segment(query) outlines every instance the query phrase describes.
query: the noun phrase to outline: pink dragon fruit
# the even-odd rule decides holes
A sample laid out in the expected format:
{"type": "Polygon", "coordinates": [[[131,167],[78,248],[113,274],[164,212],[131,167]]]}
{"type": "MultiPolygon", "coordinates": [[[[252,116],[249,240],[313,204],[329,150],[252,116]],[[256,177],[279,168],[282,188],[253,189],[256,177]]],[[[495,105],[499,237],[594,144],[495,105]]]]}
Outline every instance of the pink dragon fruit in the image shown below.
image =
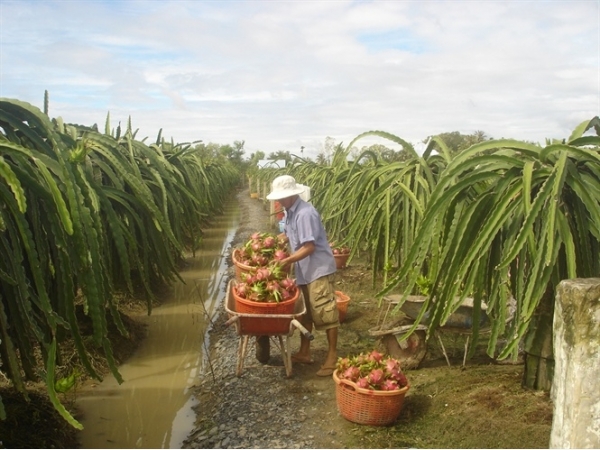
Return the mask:
{"type": "Polygon", "coordinates": [[[395,380],[386,379],[381,385],[381,390],[386,391],[391,391],[399,389],[398,385],[395,380]]]}
{"type": "Polygon", "coordinates": [[[370,354],[368,358],[370,359],[368,360],[374,361],[380,363],[383,357],[383,355],[382,354],[375,350],[373,350],[370,354]]]}
{"type": "Polygon", "coordinates": [[[352,381],[357,381],[360,376],[360,370],[356,367],[348,367],[343,373],[342,377],[348,379],[352,381]]]}
{"type": "Polygon", "coordinates": [[[368,380],[371,385],[379,385],[383,382],[384,378],[384,373],[382,369],[375,369],[367,376],[368,380]]]}
{"type": "Polygon", "coordinates": [[[361,388],[365,389],[369,389],[370,387],[369,382],[366,377],[361,377],[363,378],[359,378],[356,382],[356,385],[361,388]]]}

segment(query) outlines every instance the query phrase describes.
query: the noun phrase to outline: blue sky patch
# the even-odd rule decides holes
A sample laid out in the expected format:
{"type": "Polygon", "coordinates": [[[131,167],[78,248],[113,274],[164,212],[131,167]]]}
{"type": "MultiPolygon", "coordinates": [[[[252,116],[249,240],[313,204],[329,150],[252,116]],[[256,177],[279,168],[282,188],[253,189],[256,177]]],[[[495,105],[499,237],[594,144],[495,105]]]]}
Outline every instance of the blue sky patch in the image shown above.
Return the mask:
{"type": "Polygon", "coordinates": [[[402,29],[397,29],[383,32],[373,31],[359,34],[357,38],[359,42],[366,46],[369,49],[376,52],[387,50],[397,50],[406,51],[415,54],[421,54],[427,52],[427,44],[422,40],[418,38],[406,30],[402,29]]]}

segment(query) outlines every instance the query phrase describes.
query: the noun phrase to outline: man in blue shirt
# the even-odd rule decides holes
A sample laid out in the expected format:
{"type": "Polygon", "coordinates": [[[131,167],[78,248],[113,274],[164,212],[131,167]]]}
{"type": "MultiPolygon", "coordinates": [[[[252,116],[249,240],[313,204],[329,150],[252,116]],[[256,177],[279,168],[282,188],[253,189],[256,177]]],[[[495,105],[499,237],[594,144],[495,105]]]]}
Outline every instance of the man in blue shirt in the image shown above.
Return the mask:
{"type": "MultiPolygon", "coordinates": [[[[305,189],[296,183],[295,179],[287,174],[275,179],[272,184],[272,191],[266,198],[270,200],[277,200],[286,209],[286,216],[283,237],[287,238],[291,255],[280,262],[284,266],[294,264],[296,283],[302,291],[307,311],[300,321],[310,332],[313,328],[326,332],[328,343],[328,351],[325,361],[317,373],[318,376],[331,376],[335,368],[337,360],[337,341],[339,322],[338,312],[335,298],[334,277],[336,265],[320,215],[314,207],[299,196],[305,189]]],[[[299,351],[292,356],[292,361],[302,363],[312,363],[310,348],[310,340],[301,335],[301,343],[299,351]]]]}

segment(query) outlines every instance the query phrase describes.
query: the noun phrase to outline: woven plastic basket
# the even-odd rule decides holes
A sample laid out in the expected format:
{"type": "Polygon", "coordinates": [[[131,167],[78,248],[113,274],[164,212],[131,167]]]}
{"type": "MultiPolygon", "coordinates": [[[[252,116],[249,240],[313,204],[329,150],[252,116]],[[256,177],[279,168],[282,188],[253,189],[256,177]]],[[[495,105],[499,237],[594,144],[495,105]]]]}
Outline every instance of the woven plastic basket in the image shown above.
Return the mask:
{"type": "Polygon", "coordinates": [[[332,377],[336,383],[336,397],[338,409],[343,417],[352,422],[365,425],[380,426],[388,425],[396,421],[401,411],[406,392],[409,390],[409,386],[393,391],[378,391],[359,388],[355,383],[345,379],[340,379],[335,371],[332,377]]]}
{"type": "MultiPolygon", "coordinates": [[[[235,248],[232,253],[232,261],[235,267],[235,275],[236,275],[235,279],[239,282],[243,281],[243,274],[247,273],[251,273],[253,274],[257,271],[258,267],[254,266],[250,266],[243,264],[240,260],[240,254],[242,250],[239,248],[235,248]]],[[[288,270],[282,268],[282,273],[289,274],[288,270]]]]}
{"type": "Polygon", "coordinates": [[[257,268],[256,267],[248,266],[243,264],[239,261],[240,255],[240,249],[235,248],[232,253],[232,260],[234,264],[235,268],[236,280],[238,281],[242,281],[242,273],[252,273],[256,272],[257,268]]]}

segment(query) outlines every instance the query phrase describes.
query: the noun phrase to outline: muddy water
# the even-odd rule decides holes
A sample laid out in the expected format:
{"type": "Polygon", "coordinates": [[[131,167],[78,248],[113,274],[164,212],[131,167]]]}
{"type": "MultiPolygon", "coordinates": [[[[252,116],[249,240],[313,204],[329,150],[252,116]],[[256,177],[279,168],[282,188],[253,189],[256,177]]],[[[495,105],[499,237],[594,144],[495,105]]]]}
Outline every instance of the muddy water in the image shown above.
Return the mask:
{"type": "Polygon", "coordinates": [[[178,282],[169,296],[162,300],[161,306],[154,309],[148,320],[148,336],[134,355],[119,370],[125,382],[119,385],[112,375],[107,375],[103,382],[91,388],[86,388],[76,401],[82,413],[81,421],[84,427],[80,440],[82,448],[181,448],[182,443],[194,426],[195,414],[192,409],[195,401],[190,388],[196,383],[198,374],[205,362],[205,351],[208,347],[207,323],[222,305],[227,273],[226,255],[239,223],[238,203],[233,201],[225,207],[225,213],[216,219],[210,229],[206,229],[201,249],[187,259],[189,266],[180,273],[185,283],[178,282]]]}

